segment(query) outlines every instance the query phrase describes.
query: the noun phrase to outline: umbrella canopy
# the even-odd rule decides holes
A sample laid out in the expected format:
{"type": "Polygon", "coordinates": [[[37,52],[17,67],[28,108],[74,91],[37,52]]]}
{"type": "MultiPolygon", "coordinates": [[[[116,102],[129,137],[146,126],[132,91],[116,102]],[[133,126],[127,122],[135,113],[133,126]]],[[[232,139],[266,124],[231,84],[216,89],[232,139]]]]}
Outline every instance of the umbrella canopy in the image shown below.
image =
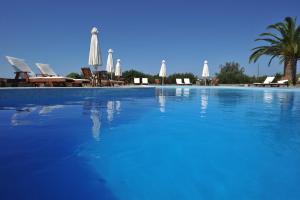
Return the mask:
{"type": "Polygon", "coordinates": [[[99,33],[96,27],[93,27],[91,33],[92,34],[91,38],[90,49],[89,56],[89,60],[88,64],[94,66],[96,71],[97,69],[99,68],[97,67],[102,65],[102,59],[101,55],[100,46],[98,38],[98,33],[99,33]]]}
{"type": "Polygon", "coordinates": [[[162,60],[161,68],[159,73],[159,77],[166,77],[167,75],[166,69],[167,71],[166,66],[166,61],[164,60],[162,60]]]}
{"type": "Polygon", "coordinates": [[[208,61],[206,60],[205,59],[202,73],[202,77],[206,78],[209,77],[209,74],[208,61]]]}
{"type": "Polygon", "coordinates": [[[117,59],[117,63],[115,69],[115,76],[122,76],[121,65],[121,60],[119,59],[117,59]]]}
{"type": "Polygon", "coordinates": [[[108,56],[107,60],[106,71],[109,73],[113,73],[114,71],[113,57],[112,53],[113,55],[113,51],[114,50],[110,49],[108,51],[108,56]]]}

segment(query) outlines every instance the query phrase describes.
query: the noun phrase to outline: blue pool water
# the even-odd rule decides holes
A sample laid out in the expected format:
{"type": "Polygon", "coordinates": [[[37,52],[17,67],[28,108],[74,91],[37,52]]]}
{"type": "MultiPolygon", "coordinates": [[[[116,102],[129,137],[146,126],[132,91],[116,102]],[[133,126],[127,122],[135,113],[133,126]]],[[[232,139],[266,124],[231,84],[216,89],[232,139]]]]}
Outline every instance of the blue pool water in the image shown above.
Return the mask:
{"type": "Polygon", "coordinates": [[[279,89],[196,88],[99,89],[22,89],[0,90],[0,200],[14,199],[31,200],[39,199],[48,200],[58,199],[145,200],[187,199],[191,200],[248,199],[296,200],[300,198],[300,94],[297,90],[279,89]]]}

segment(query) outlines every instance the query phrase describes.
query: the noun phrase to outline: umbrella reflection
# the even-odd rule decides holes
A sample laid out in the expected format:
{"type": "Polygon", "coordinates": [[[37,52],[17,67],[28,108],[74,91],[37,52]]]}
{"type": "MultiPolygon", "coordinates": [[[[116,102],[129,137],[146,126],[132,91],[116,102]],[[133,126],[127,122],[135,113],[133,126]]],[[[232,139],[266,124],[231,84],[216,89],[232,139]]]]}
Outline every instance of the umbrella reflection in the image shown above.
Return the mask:
{"type": "Polygon", "coordinates": [[[101,128],[105,127],[107,122],[110,123],[116,118],[115,114],[120,114],[121,110],[121,101],[115,101],[111,100],[105,101],[100,101],[96,99],[88,99],[84,104],[84,110],[89,112],[88,113],[84,112],[86,114],[90,115],[90,119],[92,120],[93,127],[92,125],[92,132],[93,138],[97,141],[99,141],[101,136],[101,128]]]}
{"type": "Polygon", "coordinates": [[[162,95],[159,96],[160,111],[160,112],[164,113],[165,111],[166,97],[162,95]]]}
{"type": "Polygon", "coordinates": [[[165,111],[166,97],[164,93],[164,90],[162,89],[157,92],[159,92],[158,96],[158,100],[160,105],[160,112],[164,113],[165,111]]]}
{"type": "Polygon", "coordinates": [[[117,112],[120,113],[121,109],[121,102],[119,101],[115,101],[115,105],[117,105],[115,107],[117,112]]]}
{"type": "Polygon", "coordinates": [[[95,140],[98,141],[100,140],[100,136],[101,120],[101,116],[100,111],[96,108],[95,107],[91,109],[91,113],[90,117],[91,117],[93,124],[92,129],[92,133],[95,140]]]}
{"type": "Polygon", "coordinates": [[[206,94],[201,94],[201,113],[204,114],[205,114],[208,106],[208,95],[206,94]]]}
{"type": "Polygon", "coordinates": [[[110,123],[112,121],[114,116],[114,112],[115,106],[114,105],[114,101],[108,101],[107,104],[107,119],[110,123]]]}

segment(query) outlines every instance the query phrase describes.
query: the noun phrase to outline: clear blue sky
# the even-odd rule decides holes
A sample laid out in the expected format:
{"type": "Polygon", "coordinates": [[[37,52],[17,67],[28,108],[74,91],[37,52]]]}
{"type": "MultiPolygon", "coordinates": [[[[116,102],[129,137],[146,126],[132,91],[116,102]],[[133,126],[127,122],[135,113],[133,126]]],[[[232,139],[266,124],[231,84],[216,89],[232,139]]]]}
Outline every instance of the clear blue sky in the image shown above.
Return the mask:
{"type": "MultiPolygon", "coordinates": [[[[26,59],[29,65],[37,72],[34,62],[42,62],[51,64],[58,73],[64,75],[70,72],[80,72],[80,67],[87,65],[90,39],[90,32],[93,25],[100,29],[100,41],[104,65],[102,69],[106,68],[107,50],[111,48],[115,50],[114,59],[121,58],[125,70],[130,69],[135,69],[150,73],[158,73],[162,58],[167,61],[168,74],[176,72],[192,72],[200,76],[204,60],[208,59],[211,73],[219,72],[219,65],[227,61],[236,61],[246,68],[247,74],[257,74],[257,64],[248,64],[248,59],[252,48],[258,45],[254,41],[258,34],[264,31],[267,25],[283,20],[287,16],[299,16],[300,0],[277,1],[271,0],[250,0],[246,1],[238,0],[181,1],[173,0],[166,1],[152,0],[142,1],[86,0],[82,1],[28,0],[24,1],[6,0],[1,0],[0,13],[0,77],[11,77],[13,73],[12,69],[3,56],[8,55],[26,59]]],[[[282,72],[282,68],[275,59],[271,67],[267,67],[267,59],[259,61],[261,74],[273,74],[277,72],[282,72]]]]}

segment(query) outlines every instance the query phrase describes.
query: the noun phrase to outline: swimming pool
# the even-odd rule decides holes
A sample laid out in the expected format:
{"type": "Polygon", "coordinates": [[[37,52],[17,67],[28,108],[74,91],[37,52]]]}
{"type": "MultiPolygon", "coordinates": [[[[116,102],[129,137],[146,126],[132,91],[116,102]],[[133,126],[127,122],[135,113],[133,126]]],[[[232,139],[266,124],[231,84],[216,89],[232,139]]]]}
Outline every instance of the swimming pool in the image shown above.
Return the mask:
{"type": "Polygon", "coordinates": [[[261,88],[260,89],[172,87],[165,88],[97,89],[16,89],[0,90],[0,200],[13,199],[107,199],[111,200],[178,199],[273,199],[300,199],[300,94],[297,90],[261,88]]]}

